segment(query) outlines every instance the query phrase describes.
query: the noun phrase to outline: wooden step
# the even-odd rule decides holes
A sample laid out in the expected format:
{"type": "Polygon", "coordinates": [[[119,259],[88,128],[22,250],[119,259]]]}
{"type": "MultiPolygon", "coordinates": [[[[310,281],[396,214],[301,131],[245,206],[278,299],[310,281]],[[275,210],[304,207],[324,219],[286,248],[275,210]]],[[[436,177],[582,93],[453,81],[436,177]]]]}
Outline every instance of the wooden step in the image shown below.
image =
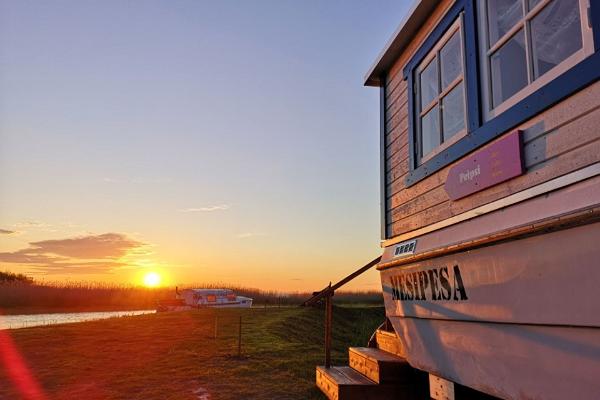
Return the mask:
{"type": "Polygon", "coordinates": [[[368,389],[373,388],[377,384],[349,367],[334,367],[326,368],[322,366],[318,366],[316,372],[316,384],[327,397],[331,400],[341,400],[362,399],[368,393],[368,389]]]}
{"type": "Polygon", "coordinates": [[[406,353],[403,346],[401,341],[398,337],[395,332],[392,332],[378,329],[376,332],[376,339],[377,347],[382,350],[389,353],[405,358],[406,357],[406,353]]]}
{"type": "Polygon", "coordinates": [[[428,397],[415,397],[415,393],[414,389],[411,385],[395,384],[377,384],[364,376],[355,370],[347,366],[326,368],[323,366],[318,366],[316,370],[316,383],[320,390],[331,400],[373,400],[396,399],[400,400],[405,399],[426,398],[428,397]]]}
{"type": "Polygon", "coordinates": [[[349,347],[349,366],[376,383],[408,383],[411,381],[413,368],[408,363],[405,359],[394,354],[386,352],[380,349],[365,347],[349,347]]]}

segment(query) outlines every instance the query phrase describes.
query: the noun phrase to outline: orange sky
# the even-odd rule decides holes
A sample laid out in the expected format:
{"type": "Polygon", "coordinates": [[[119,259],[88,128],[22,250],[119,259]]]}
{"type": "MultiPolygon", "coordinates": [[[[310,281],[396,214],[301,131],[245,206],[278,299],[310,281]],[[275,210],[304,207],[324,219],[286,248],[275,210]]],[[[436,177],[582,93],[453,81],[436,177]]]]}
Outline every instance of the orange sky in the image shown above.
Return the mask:
{"type": "MultiPolygon", "coordinates": [[[[146,271],[160,271],[165,285],[218,282],[283,291],[313,291],[337,281],[380,254],[379,171],[379,91],[362,86],[362,77],[406,13],[409,4],[392,0],[332,2],[307,2],[260,0],[251,2],[159,1],[141,4],[121,1],[83,2],[66,0],[59,6],[45,2],[0,2],[0,269],[28,274],[41,281],[91,281],[138,285],[146,271]]],[[[368,290],[381,288],[376,270],[352,282],[349,289],[368,290]]]]}

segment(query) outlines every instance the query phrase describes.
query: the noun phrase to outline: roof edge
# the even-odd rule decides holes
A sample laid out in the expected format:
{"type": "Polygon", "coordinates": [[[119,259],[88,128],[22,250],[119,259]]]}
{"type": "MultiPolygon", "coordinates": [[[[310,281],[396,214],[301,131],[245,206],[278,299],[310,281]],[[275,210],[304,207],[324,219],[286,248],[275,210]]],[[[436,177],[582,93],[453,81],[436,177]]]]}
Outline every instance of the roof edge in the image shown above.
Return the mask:
{"type": "Polygon", "coordinates": [[[430,15],[432,10],[439,4],[439,0],[415,0],[410,10],[404,18],[377,58],[375,62],[364,77],[364,86],[381,87],[384,83],[382,79],[403,51],[411,41],[414,35],[421,27],[430,15]]]}

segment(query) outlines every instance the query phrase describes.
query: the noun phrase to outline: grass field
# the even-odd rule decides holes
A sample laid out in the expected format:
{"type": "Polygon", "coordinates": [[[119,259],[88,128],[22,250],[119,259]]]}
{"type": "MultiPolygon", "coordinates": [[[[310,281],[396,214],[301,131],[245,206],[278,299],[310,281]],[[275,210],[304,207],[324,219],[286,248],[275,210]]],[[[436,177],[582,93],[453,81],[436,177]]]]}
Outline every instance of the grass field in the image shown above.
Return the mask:
{"type": "MultiPolygon", "coordinates": [[[[320,399],[324,398],[314,386],[314,366],[323,363],[323,309],[283,307],[263,309],[218,309],[148,315],[66,325],[50,326],[0,332],[0,400],[19,398],[14,377],[27,375],[15,370],[15,355],[9,349],[15,348],[40,386],[39,399],[120,399],[191,399],[195,400],[234,399],[320,399]],[[242,316],[242,357],[237,357],[238,316],[242,316]],[[214,338],[215,316],[218,322],[217,339],[214,338]],[[11,359],[12,371],[6,368],[11,359]]],[[[347,346],[366,345],[368,338],[385,317],[383,307],[334,307],[333,364],[347,363],[347,346]]]]}

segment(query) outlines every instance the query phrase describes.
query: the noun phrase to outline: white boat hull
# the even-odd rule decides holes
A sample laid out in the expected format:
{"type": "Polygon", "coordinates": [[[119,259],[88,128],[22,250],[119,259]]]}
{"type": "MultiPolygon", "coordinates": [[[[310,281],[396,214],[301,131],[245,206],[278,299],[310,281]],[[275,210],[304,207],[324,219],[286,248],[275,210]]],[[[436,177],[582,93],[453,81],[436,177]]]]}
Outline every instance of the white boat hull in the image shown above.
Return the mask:
{"type": "Polygon", "coordinates": [[[502,398],[515,399],[600,399],[600,302],[597,295],[600,282],[600,223],[583,226],[445,256],[381,271],[386,313],[402,340],[410,363],[415,367],[502,398]]]}
{"type": "Polygon", "coordinates": [[[252,302],[243,303],[239,302],[234,302],[236,303],[217,303],[199,304],[198,307],[201,308],[249,308],[252,306],[252,302]]]}

